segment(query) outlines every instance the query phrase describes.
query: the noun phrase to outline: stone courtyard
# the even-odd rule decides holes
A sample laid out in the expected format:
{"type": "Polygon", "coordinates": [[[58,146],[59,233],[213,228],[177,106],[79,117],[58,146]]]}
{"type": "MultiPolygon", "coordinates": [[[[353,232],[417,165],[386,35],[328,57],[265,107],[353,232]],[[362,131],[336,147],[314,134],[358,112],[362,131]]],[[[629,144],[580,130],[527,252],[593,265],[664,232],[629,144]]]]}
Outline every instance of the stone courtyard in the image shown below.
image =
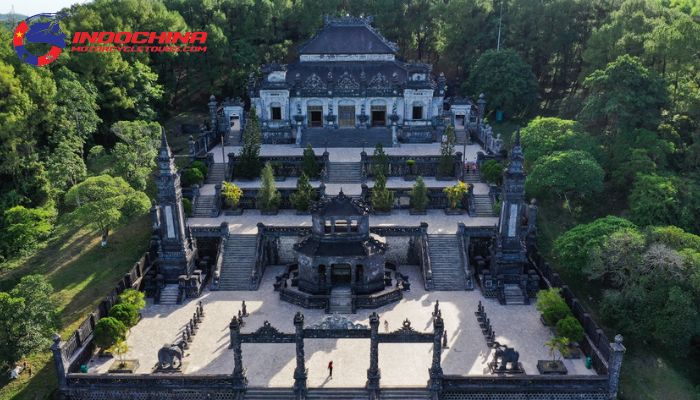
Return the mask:
{"type": "MultiPolygon", "coordinates": [[[[416,331],[431,332],[431,315],[436,299],[440,302],[447,333],[449,348],[443,349],[442,364],[445,375],[490,375],[486,366],[491,356],[474,314],[481,300],[496,332],[496,341],[517,349],[526,374],[537,375],[536,361],[550,357],[544,343],[553,336],[549,329],[541,324],[535,305],[502,306],[494,299],[485,299],[479,291],[426,292],[421,286],[418,267],[402,265],[401,270],[415,283],[400,302],[377,309],[380,319],[380,332],[384,332],[384,321],[388,321],[390,331],[398,329],[407,317],[416,331]]],[[[131,330],[127,342],[131,350],[124,358],[139,358],[140,366],[136,373],[150,373],[157,362],[157,351],[163,344],[173,342],[180,338],[182,328],[192,315],[198,301],[202,301],[206,315],[185,357],[184,374],[230,374],[233,367],[233,353],[229,348],[229,320],[240,308],[242,300],[246,300],[248,313],[242,332],[249,333],[262,326],[266,320],[283,332],[294,332],[293,316],[300,308],[282,301],[272,287],[275,275],[281,272],[281,267],[269,266],[258,291],[232,291],[206,292],[198,299],[188,300],[185,304],[170,306],[149,304],[142,313],[143,319],[131,330]]],[[[369,364],[369,339],[305,339],[309,387],[363,387],[366,381],[366,371],[369,364]],[[334,378],[328,381],[326,366],[331,359],[334,364],[334,378]]],[[[295,351],[293,344],[243,344],[243,361],[250,387],[289,387],[294,383],[295,351]]],[[[427,382],[432,351],[431,344],[379,344],[379,362],[382,386],[421,386],[427,382]]],[[[595,375],[594,370],[585,368],[583,359],[564,361],[570,375],[595,375]]],[[[89,364],[91,372],[106,372],[113,360],[94,358],[89,364]]],[[[305,325],[316,323],[325,316],[324,311],[304,309],[305,325]]],[[[360,310],[355,314],[346,316],[355,323],[368,324],[369,310],[360,310]]]]}

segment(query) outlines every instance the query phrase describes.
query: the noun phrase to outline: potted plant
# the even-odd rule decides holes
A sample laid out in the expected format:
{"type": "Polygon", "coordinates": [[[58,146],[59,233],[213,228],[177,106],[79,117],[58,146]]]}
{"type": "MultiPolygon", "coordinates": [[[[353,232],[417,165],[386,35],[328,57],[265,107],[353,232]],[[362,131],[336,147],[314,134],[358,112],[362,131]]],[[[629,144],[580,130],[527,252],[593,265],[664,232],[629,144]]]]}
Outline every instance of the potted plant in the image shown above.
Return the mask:
{"type": "Polygon", "coordinates": [[[243,211],[242,208],[239,208],[240,200],[243,194],[243,190],[238,186],[230,182],[224,181],[222,186],[221,193],[224,203],[228,209],[225,213],[225,215],[241,215],[243,211]]]}
{"type": "Polygon", "coordinates": [[[426,215],[426,210],[429,200],[427,193],[427,189],[424,182],[423,178],[420,176],[418,176],[414,185],[411,191],[410,198],[410,208],[409,213],[412,215],[426,215]]]}
{"type": "Polygon", "coordinates": [[[562,360],[557,358],[557,353],[564,355],[567,351],[569,344],[569,339],[562,337],[553,337],[544,344],[548,348],[551,358],[550,360],[538,360],[537,364],[537,368],[541,375],[564,375],[568,372],[562,360]]]}
{"type": "Polygon", "coordinates": [[[257,199],[258,207],[260,210],[262,215],[273,215],[277,214],[279,205],[281,198],[280,194],[276,187],[273,170],[270,163],[266,163],[261,174],[261,186],[258,192],[257,199]]]}
{"type": "Polygon", "coordinates": [[[297,183],[296,191],[290,195],[290,202],[297,211],[297,215],[303,215],[308,214],[310,206],[316,197],[315,189],[312,187],[306,174],[302,172],[302,174],[297,183]]]}
{"type": "Polygon", "coordinates": [[[556,288],[552,288],[550,289],[542,290],[537,293],[536,308],[541,314],[541,322],[546,326],[554,327],[558,321],[571,314],[571,312],[566,303],[560,294],[560,289],[556,288]]]}
{"type": "Polygon", "coordinates": [[[572,315],[568,315],[556,323],[556,330],[557,336],[567,338],[569,345],[565,353],[562,353],[565,358],[575,358],[577,359],[581,357],[581,351],[578,344],[584,339],[584,329],[578,320],[572,315]]]}
{"type": "Polygon", "coordinates": [[[112,346],[120,340],[124,340],[126,336],[127,328],[122,322],[112,317],[106,317],[99,320],[96,325],[94,331],[94,342],[101,350],[100,355],[107,356],[111,356],[111,352],[108,351],[112,346]]]}
{"type": "Polygon", "coordinates": [[[457,215],[462,214],[464,210],[460,208],[464,195],[468,192],[468,186],[464,182],[460,181],[458,183],[452,186],[446,187],[442,190],[447,196],[449,208],[445,209],[445,213],[449,215],[457,215]]]}
{"type": "Polygon", "coordinates": [[[385,177],[390,174],[390,162],[389,158],[385,152],[381,143],[377,143],[374,150],[372,158],[371,169],[372,174],[376,177],[379,175],[383,175],[385,177]]]}
{"type": "Polygon", "coordinates": [[[375,177],[375,184],[372,189],[371,198],[371,203],[376,215],[388,215],[391,211],[394,201],[394,194],[386,188],[386,179],[384,175],[380,174],[375,177]]]}
{"type": "Polygon", "coordinates": [[[124,355],[130,350],[125,340],[119,340],[109,349],[111,353],[118,356],[118,360],[114,362],[111,366],[108,371],[110,373],[134,373],[139,365],[138,360],[132,359],[124,359],[124,355]]]}
{"type": "Polygon", "coordinates": [[[416,170],[415,163],[416,163],[414,159],[408,159],[406,162],[407,169],[407,173],[404,175],[404,179],[408,181],[411,181],[416,179],[416,175],[415,168],[416,170]]]}
{"type": "Polygon", "coordinates": [[[319,177],[319,166],[317,162],[315,153],[310,143],[303,151],[302,166],[302,173],[306,175],[309,180],[317,180],[319,177]]]}

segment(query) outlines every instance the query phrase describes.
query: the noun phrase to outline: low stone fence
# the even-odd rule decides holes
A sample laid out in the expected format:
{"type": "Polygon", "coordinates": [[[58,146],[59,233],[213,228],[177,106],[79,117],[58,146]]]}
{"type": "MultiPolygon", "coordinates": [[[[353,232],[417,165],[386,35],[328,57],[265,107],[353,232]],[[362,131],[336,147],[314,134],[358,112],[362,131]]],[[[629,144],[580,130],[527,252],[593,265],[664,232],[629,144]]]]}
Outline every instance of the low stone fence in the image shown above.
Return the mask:
{"type": "MultiPolygon", "coordinates": [[[[303,155],[298,155],[296,156],[260,156],[260,160],[262,165],[269,162],[273,168],[275,177],[300,177],[303,170],[303,155]]],[[[236,173],[236,166],[240,157],[234,153],[228,153],[228,169],[233,177],[238,177],[236,173]]],[[[330,155],[326,151],[324,154],[315,156],[316,162],[318,169],[320,175],[324,169],[325,169],[330,155]]]]}
{"type": "MultiPolygon", "coordinates": [[[[432,156],[386,155],[389,162],[389,177],[401,177],[409,175],[428,177],[436,177],[440,176],[438,172],[441,156],[438,155],[432,156]],[[408,160],[414,160],[413,168],[408,166],[408,160]]],[[[462,176],[462,153],[458,152],[453,155],[453,164],[452,173],[444,178],[454,179],[460,179],[462,176]]],[[[361,154],[362,171],[365,178],[374,177],[372,170],[372,166],[376,158],[363,152],[361,154]]]]}
{"type": "Polygon", "coordinates": [[[443,379],[443,390],[441,399],[460,400],[474,400],[488,398],[497,398],[501,399],[512,398],[546,398],[566,400],[586,399],[591,400],[608,400],[608,376],[553,376],[531,375],[509,376],[467,376],[445,375],[443,379]],[[499,397],[490,397],[497,393],[499,397]]]}
{"type": "Polygon", "coordinates": [[[200,399],[223,400],[236,399],[236,389],[232,382],[231,375],[192,375],[175,374],[171,375],[163,374],[76,374],[70,373],[66,380],[66,386],[61,390],[63,395],[70,400],[117,400],[136,399],[169,400],[173,399],[180,400],[200,399]]]}

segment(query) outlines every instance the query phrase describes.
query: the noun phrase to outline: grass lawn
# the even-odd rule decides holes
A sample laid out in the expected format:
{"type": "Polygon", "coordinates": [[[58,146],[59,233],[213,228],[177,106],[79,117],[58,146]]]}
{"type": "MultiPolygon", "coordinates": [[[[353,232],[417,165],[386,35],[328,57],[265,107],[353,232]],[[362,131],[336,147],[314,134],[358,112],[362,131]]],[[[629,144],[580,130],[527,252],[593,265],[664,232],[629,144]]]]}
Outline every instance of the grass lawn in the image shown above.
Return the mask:
{"type": "MultiPolygon", "coordinates": [[[[55,290],[53,295],[60,313],[61,321],[61,337],[68,337],[114,286],[120,277],[129,270],[147,248],[150,233],[150,217],[146,215],[113,231],[109,239],[109,245],[105,248],[100,248],[100,234],[90,230],[73,228],[63,224],[59,224],[53,239],[43,248],[30,257],[0,266],[0,289],[6,290],[12,287],[22,276],[30,274],[41,274],[47,277],[55,290]]],[[[20,379],[8,383],[6,373],[0,374],[0,399],[45,399],[56,387],[56,378],[50,352],[46,351],[27,358],[33,369],[33,376],[30,380],[25,373],[20,379]]]]}

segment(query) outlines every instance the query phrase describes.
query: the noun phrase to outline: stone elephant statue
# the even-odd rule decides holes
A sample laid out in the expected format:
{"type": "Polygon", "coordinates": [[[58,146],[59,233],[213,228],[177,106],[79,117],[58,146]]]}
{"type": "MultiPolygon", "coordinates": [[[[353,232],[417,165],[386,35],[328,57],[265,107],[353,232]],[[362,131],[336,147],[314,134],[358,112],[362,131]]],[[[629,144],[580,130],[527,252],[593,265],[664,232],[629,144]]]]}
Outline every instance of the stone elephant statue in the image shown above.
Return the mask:
{"type": "Polygon", "coordinates": [[[498,371],[506,371],[509,364],[510,364],[510,369],[513,370],[518,368],[519,353],[515,350],[505,345],[502,345],[495,341],[494,346],[495,349],[493,361],[497,367],[498,371]]]}
{"type": "Polygon", "coordinates": [[[183,349],[177,345],[173,344],[165,344],[158,352],[158,363],[159,368],[164,369],[180,369],[182,365],[182,359],[184,355],[183,349]]]}

